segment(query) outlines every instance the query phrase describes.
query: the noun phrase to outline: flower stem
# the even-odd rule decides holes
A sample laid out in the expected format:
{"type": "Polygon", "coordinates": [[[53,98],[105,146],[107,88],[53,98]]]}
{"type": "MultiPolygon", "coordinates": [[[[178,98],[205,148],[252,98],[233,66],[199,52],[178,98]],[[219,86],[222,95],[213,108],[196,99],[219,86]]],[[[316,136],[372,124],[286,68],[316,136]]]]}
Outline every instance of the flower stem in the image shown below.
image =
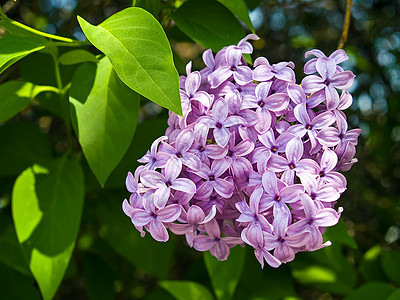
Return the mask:
{"type": "Polygon", "coordinates": [[[338,45],[338,49],[342,49],[347,40],[350,23],[351,13],[352,0],[347,0],[346,3],[346,9],[344,21],[342,34],[338,45]]]}
{"type": "Polygon", "coordinates": [[[12,20],[7,17],[8,21],[12,24],[20,28],[33,33],[37,35],[56,40],[68,43],[74,43],[78,41],[72,39],[59,36],[43,32],[40,31],[25,25],[19,22],[12,20]]]}
{"type": "MultiPolygon", "coordinates": [[[[57,86],[59,90],[59,95],[60,101],[65,101],[64,97],[65,98],[67,98],[67,102],[68,101],[68,97],[66,97],[67,94],[67,90],[69,89],[69,85],[67,85],[64,89],[63,85],[59,66],[58,55],[58,51],[50,52],[53,59],[55,68],[55,74],[56,78],[57,86]]],[[[72,131],[70,118],[66,118],[65,121],[67,140],[68,147],[66,153],[70,153],[72,149],[72,131]]],[[[69,103],[66,103],[65,107],[69,109],[69,103]]]]}

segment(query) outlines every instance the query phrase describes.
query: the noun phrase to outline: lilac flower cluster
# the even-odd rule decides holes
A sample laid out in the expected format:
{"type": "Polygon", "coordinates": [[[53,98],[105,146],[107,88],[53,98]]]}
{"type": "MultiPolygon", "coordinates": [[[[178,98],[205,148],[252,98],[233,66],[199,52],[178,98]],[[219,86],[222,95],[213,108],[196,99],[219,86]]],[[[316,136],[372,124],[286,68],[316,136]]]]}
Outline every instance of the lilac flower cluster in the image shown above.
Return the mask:
{"type": "Polygon", "coordinates": [[[250,34],[236,45],[223,48],[214,57],[210,49],[203,53],[203,59],[206,66],[202,71],[191,71],[191,63],[187,67],[187,76],[181,76],[180,80],[183,117],[170,112],[166,134],[154,141],[150,150],[138,161],[144,164],[127,176],[126,185],[131,197],[123,202],[123,210],[143,237],[145,228],[155,240],[165,242],[170,238],[167,229],[178,235],[185,235],[187,243],[198,251],[208,251],[219,260],[226,260],[233,246],[247,244],[253,247],[255,255],[263,268],[264,260],[272,267],[291,261],[299,251],[312,251],[330,245],[330,241],[322,242],[325,228],[337,224],[343,208],[334,209],[334,205],[346,188],[346,178],[338,171],[347,171],[357,161],[354,157],[360,129],[348,130],[346,116],[342,111],[351,105],[352,97],[346,90],[352,85],[355,75],[350,71],[344,71],[338,64],[349,59],[343,50],[337,50],[327,57],[319,50],[306,51],[306,57],[315,56],[304,65],[305,76],[300,85],[296,83],[293,62],[282,62],[271,65],[267,59],[262,57],[256,59],[252,69],[247,64],[243,55],[252,53],[253,49],[248,40],[259,39],[256,35],[250,34]]]}

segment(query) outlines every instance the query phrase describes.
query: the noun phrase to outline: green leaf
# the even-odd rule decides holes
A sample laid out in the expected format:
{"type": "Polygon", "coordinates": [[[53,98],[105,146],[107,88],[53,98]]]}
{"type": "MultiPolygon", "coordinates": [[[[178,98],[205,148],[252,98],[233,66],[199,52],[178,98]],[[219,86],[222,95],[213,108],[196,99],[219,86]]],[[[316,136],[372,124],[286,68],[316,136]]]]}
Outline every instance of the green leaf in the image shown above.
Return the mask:
{"type": "Polygon", "coordinates": [[[213,300],[213,297],[208,289],[204,286],[198,283],[190,281],[161,281],[159,284],[178,300],[185,300],[189,299],[194,300],[213,300]]]}
{"type": "Polygon", "coordinates": [[[382,267],[387,277],[392,281],[399,285],[400,285],[400,252],[394,250],[390,250],[388,251],[384,251],[383,250],[381,264],[382,262],[382,267]]]}
{"type": "Polygon", "coordinates": [[[3,122],[12,117],[22,110],[26,106],[30,100],[40,93],[44,91],[49,91],[58,92],[58,89],[50,86],[37,86],[29,82],[11,80],[6,82],[0,86],[0,122],[3,122]]]}
{"type": "Polygon", "coordinates": [[[363,285],[359,288],[358,289],[353,291],[347,295],[344,299],[345,300],[361,300],[359,299],[366,300],[387,299],[393,291],[393,287],[386,283],[374,282],[370,282],[363,285]]]}
{"type": "Polygon", "coordinates": [[[28,259],[30,268],[38,284],[44,299],[51,299],[55,294],[62,279],[73,251],[80,222],[83,203],[84,189],[83,175],[79,164],[67,160],[65,156],[60,159],[49,162],[47,168],[36,165],[25,170],[17,179],[14,185],[12,196],[12,213],[18,239],[28,259]]]}
{"type": "Polygon", "coordinates": [[[325,291],[340,295],[344,295],[353,290],[356,284],[356,274],[354,266],[351,264],[343,254],[342,247],[337,244],[332,244],[334,245],[309,253],[301,253],[297,254],[295,260],[289,264],[292,270],[292,275],[295,280],[301,284],[310,285],[319,289],[325,291]]]}
{"type": "Polygon", "coordinates": [[[361,260],[360,267],[359,267],[361,274],[366,281],[386,281],[386,278],[381,267],[382,247],[378,244],[367,250],[364,254],[361,260]]]}
{"type": "Polygon", "coordinates": [[[43,39],[34,37],[27,36],[7,35],[0,38],[0,74],[9,67],[16,62],[31,53],[44,49],[47,42],[43,39]]]}
{"type": "Polygon", "coordinates": [[[160,13],[162,9],[162,1],[158,0],[139,0],[137,4],[134,6],[140,7],[151,13],[153,16],[157,17],[160,13]]]}
{"type": "Polygon", "coordinates": [[[86,62],[93,62],[97,63],[98,61],[95,55],[85,50],[81,49],[77,49],[75,50],[69,51],[61,55],[58,59],[61,64],[66,65],[71,65],[86,62]]]}
{"type": "Polygon", "coordinates": [[[104,199],[108,201],[102,201],[98,210],[98,214],[101,226],[100,234],[116,252],[122,256],[133,265],[140,268],[157,277],[163,279],[168,275],[174,248],[174,244],[170,241],[165,243],[156,242],[149,234],[142,238],[139,233],[132,224],[130,219],[123,212],[121,207],[122,203],[118,198],[115,202],[115,196],[113,196],[113,201],[109,201],[112,199],[104,199]]]}
{"type": "Polygon", "coordinates": [[[41,300],[40,294],[37,288],[35,288],[33,279],[29,277],[25,276],[18,272],[0,263],[0,285],[1,297],[2,299],[17,300],[41,300]]]}
{"type": "Polygon", "coordinates": [[[89,299],[98,300],[107,299],[115,299],[114,285],[115,279],[113,272],[107,264],[103,259],[96,255],[91,253],[85,252],[83,255],[83,271],[86,289],[89,299]]]}
{"type": "Polygon", "coordinates": [[[30,272],[27,258],[24,253],[18,241],[14,227],[15,226],[9,226],[6,230],[0,237],[0,261],[17,271],[27,276],[32,276],[31,272],[30,272]]]}
{"type": "Polygon", "coordinates": [[[118,75],[126,85],[140,94],[154,102],[180,115],[182,114],[179,90],[179,77],[174,65],[171,48],[168,40],[161,26],[158,22],[151,14],[140,8],[132,7],[123,10],[115,14],[99,25],[93,26],[80,17],[78,17],[79,24],[89,41],[109,58],[118,75]]]}
{"type": "Polygon", "coordinates": [[[393,293],[391,293],[387,300],[399,300],[400,298],[400,289],[396,289],[393,293]]]}
{"type": "Polygon", "coordinates": [[[145,155],[151,144],[155,139],[163,135],[167,126],[167,116],[162,115],[160,117],[152,119],[147,119],[138,124],[134,137],[129,148],[124,157],[112,173],[106,183],[105,188],[111,189],[114,188],[121,188],[121,184],[125,181],[128,171],[134,172],[135,169],[139,166],[138,159],[145,155]]]}
{"type": "Polygon", "coordinates": [[[178,8],[172,15],[172,17],[178,27],[193,40],[207,48],[212,48],[215,52],[226,46],[233,44],[237,44],[245,35],[244,29],[235,17],[225,6],[218,2],[211,0],[190,0],[178,8]]]}
{"type": "Polygon", "coordinates": [[[81,66],[77,71],[72,81],[70,93],[70,102],[73,106],[71,113],[72,119],[77,121],[73,124],[81,146],[89,165],[99,182],[103,186],[112,171],[120,161],[128,149],[134,134],[137,122],[139,106],[139,95],[130,89],[119,79],[107,57],[103,57],[97,66],[91,63],[87,63],[81,66]]]}
{"type": "Polygon", "coordinates": [[[254,255],[254,249],[250,247],[246,247],[246,257],[243,268],[242,275],[238,284],[234,295],[234,299],[293,299],[296,295],[295,285],[292,277],[291,277],[288,265],[283,265],[276,269],[272,268],[267,265],[262,270],[259,263],[254,255]]]}
{"type": "Polygon", "coordinates": [[[235,291],[236,286],[240,278],[242,272],[245,255],[245,248],[244,248],[238,246],[231,249],[229,257],[226,261],[218,261],[215,257],[211,256],[208,252],[204,254],[204,258],[206,267],[212,283],[217,299],[227,300],[231,299],[235,291]]]}
{"type": "MultiPolygon", "coordinates": [[[[21,60],[20,67],[20,74],[22,78],[26,81],[32,82],[37,85],[46,85],[57,86],[57,82],[56,78],[54,61],[51,55],[40,52],[35,52],[21,60]]],[[[75,72],[79,65],[61,65],[60,63],[59,67],[63,86],[64,86],[71,82],[73,76],[75,72]]],[[[57,49],[61,52],[69,48],[65,47],[57,49]]]]}
{"type": "Polygon", "coordinates": [[[219,0],[217,1],[221,3],[227,8],[236,16],[248,26],[250,30],[254,33],[255,31],[252,23],[249,16],[249,12],[243,0],[219,0]]]}
{"type": "Polygon", "coordinates": [[[339,244],[348,246],[354,249],[358,248],[356,243],[352,237],[348,234],[348,231],[346,226],[343,221],[339,221],[339,223],[333,227],[329,227],[327,228],[325,233],[324,234],[326,240],[330,240],[333,244],[339,244]]]}
{"type": "Polygon", "coordinates": [[[0,127],[0,175],[5,176],[15,176],[20,174],[24,170],[35,163],[42,163],[48,160],[51,155],[51,150],[48,142],[45,136],[40,131],[38,127],[31,123],[17,122],[12,123],[7,123],[0,127]]]}

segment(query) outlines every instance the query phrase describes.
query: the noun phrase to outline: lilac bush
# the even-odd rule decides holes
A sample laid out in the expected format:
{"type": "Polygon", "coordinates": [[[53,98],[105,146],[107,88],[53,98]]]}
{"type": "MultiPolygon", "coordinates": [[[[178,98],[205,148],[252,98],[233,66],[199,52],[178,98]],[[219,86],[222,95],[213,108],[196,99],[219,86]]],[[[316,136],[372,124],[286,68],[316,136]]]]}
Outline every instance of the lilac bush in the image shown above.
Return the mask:
{"type": "Polygon", "coordinates": [[[235,45],[223,48],[214,57],[210,49],[204,52],[203,59],[206,66],[202,71],[191,71],[191,63],[187,68],[187,75],[180,78],[181,97],[183,117],[170,112],[166,133],[152,144],[151,150],[138,161],[145,164],[127,176],[126,185],[131,197],[123,202],[123,210],[143,236],[146,229],[156,241],[168,241],[168,229],[176,235],[185,235],[188,245],[199,251],[208,251],[219,260],[227,260],[231,247],[247,244],[254,248],[255,256],[263,268],[265,260],[272,267],[291,261],[299,251],[312,251],[331,245],[329,241],[323,241],[325,228],[336,225],[344,208],[334,208],[341,194],[346,190],[347,181],[339,171],[348,171],[357,160],[354,156],[360,129],[348,130],[346,116],[342,111],[351,105],[353,99],[346,89],[351,88],[355,75],[350,71],[344,71],[338,64],[348,59],[344,50],[337,50],[328,57],[319,50],[307,51],[306,57],[315,56],[305,64],[304,71],[306,75],[297,85],[292,62],[282,62],[271,65],[267,59],[262,57],[255,60],[253,69],[248,66],[242,54],[251,54],[253,49],[249,41],[259,39],[252,33],[235,45]]]}

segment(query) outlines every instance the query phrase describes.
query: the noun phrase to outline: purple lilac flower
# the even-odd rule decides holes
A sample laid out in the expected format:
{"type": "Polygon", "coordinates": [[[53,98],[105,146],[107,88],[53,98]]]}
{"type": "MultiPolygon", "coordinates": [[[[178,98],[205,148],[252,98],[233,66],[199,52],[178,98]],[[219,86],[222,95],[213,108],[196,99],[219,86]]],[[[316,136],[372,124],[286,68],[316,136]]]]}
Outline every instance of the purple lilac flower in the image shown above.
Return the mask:
{"type": "Polygon", "coordinates": [[[294,259],[299,251],[313,251],[330,245],[330,241],[323,243],[323,235],[326,227],[334,226],[338,221],[343,210],[334,208],[348,185],[342,171],[348,171],[357,160],[355,156],[360,129],[349,129],[344,111],[352,105],[352,96],[346,89],[350,87],[355,75],[350,71],[345,71],[339,64],[349,58],[343,50],[338,50],[328,56],[316,49],[307,52],[305,57],[316,56],[307,62],[304,68],[306,76],[300,83],[296,81],[293,62],[281,62],[271,65],[265,57],[256,59],[252,68],[248,67],[243,54],[252,54],[253,48],[250,42],[259,38],[251,33],[235,45],[228,46],[213,54],[210,49],[203,53],[205,68],[199,71],[193,71],[191,62],[186,65],[186,76],[180,76],[180,91],[183,115],[178,116],[169,111],[168,127],[164,135],[153,142],[148,152],[139,160],[143,165],[127,175],[125,183],[130,196],[122,202],[122,209],[143,237],[146,231],[157,241],[165,241],[169,239],[168,229],[176,235],[185,235],[187,244],[198,251],[208,251],[219,260],[227,260],[231,248],[241,244],[246,244],[253,248],[255,257],[263,268],[265,262],[275,268],[294,259]]]}
{"type": "Polygon", "coordinates": [[[289,225],[291,222],[291,215],[286,212],[282,213],[278,211],[274,214],[273,226],[274,230],[272,234],[267,232],[263,232],[265,243],[269,245],[274,249],[274,256],[282,262],[286,263],[293,260],[295,256],[296,250],[305,246],[310,239],[311,235],[309,231],[303,231],[298,233],[291,230],[289,225]]]}
{"type": "Polygon", "coordinates": [[[303,232],[310,232],[310,239],[306,245],[305,243],[305,249],[309,251],[316,250],[331,244],[330,242],[323,243],[322,233],[320,227],[324,228],[336,225],[340,217],[340,213],[344,210],[340,207],[338,212],[331,208],[326,208],[318,209],[314,202],[309,195],[303,193],[299,195],[299,196],[304,208],[305,217],[301,219],[292,225],[288,231],[291,234],[299,234],[303,232]]]}
{"type": "Polygon", "coordinates": [[[202,117],[197,121],[205,123],[210,127],[208,128],[213,128],[213,135],[217,144],[221,147],[225,147],[228,143],[230,137],[230,133],[228,129],[229,127],[234,125],[247,123],[242,117],[236,116],[228,116],[228,108],[225,104],[223,98],[219,98],[214,104],[212,111],[212,116],[206,116],[202,117]]]}
{"type": "Polygon", "coordinates": [[[216,160],[212,162],[211,168],[203,164],[202,168],[195,173],[203,179],[203,182],[198,186],[197,191],[195,196],[197,200],[198,199],[203,200],[209,198],[213,191],[225,198],[229,198],[232,196],[234,189],[234,185],[226,179],[220,178],[225,172],[229,167],[229,163],[223,160],[216,160]]]}
{"type": "Polygon", "coordinates": [[[143,185],[151,189],[154,189],[154,203],[157,208],[161,209],[165,206],[170,196],[172,190],[177,190],[182,191],[186,193],[193,194],[196,192],[196,187],[193,182],[186,178],[178,178],[179,174],[181,173],[182,167],[178,159],[170,159],[167,163],[165,167],[165,175],[152,170],[144,171],[140,174],[140,178],[143,185]]]}
{"type": "Polygon", "coordinates": [[[295,137],[288,142],[285,150],[286,158],[278,155],[272,156],[268,162],[268,167],[275,172],[283,172],[282,176],[282,180],[289,185],[293,185],[294,181],[295,172],[302,171],[306,171],[312,174],[317,174],[319,169],[318,165],[314,160],[310,159],[302,159],[304,149],[302,141],[299,137],[295,137]]]}
{"type": "Polygon", "coordinates": [[[259,84],[258,84],[255,90],[255,96],[251,95],[245,95],[243,103],[242,108],[246,109],[251,108],[249,109],[255,108],[258,115],[259,119],[258,123],[256,123],[255,128],[260,134],[266,131],[270,128],[272,119],[271,112],[278,112],[283,110],[287,107],[289,102],[289,98],[287,94],[283,93],[277,93],[269,95],[271,86],[271,82],[264,82],[259,84]]]}
{"type": "Polygon", "coordinates": [[[219,226],[215,219],[214,219],[204,225],[205,230],[208,235],[200,235],[196,236],[193,240],[193,246],[196,250],[201,251],[207,251],[207,250],[221,261],[226,260],[229,255],[230,251],[230,247],[243,243],[241,239],[237,237],[221,237],[221,231],[219,226]]]}
{"type": "Polygon", "coordinates": [[[295,78],[295,75],[293,70],[294,66],[294,62],[282,62],[275,64],[271,65],[267,59],[263,57],[258,57],[254,62],[254,68],[255,66],[254,75],[254,79],[261,82],[270,80],[274,78],[284,81],[289,82],[294,82],[295,78]]]}
{"type": "Polygon", "coordinates": [[[320,150],[321,146],[316,138],[319,131],[320,130],[327,127],[331,125],[335,122],[335,117],[333,113],[329,111],[326,111],[312,118],[310,117],[309,113],[313,113],[306,109],[305,103],[301,103],[295,107],[294,112],[296,118],[301,124],[291,126],[287,131],[301,138],[306,134],[307,134],[310,140],[311,144],[310,154],[316,153],[320,150]]]}
{"type": "Polygon", "coordinates": [[[209,75],[209,80],[213,89],[217,87],[226,80],[232,76],[237,83],[244,85],[252,81],[253,77],[252,72],[250,68],[241,64],[242,48],[237,46],[230,46],[225,50],[227,65],[223,65],[218,68],[215,72],[209,75]]]}
{"type": "Polygon", "coordinates": [[[319,57],[316,62],[316,70],[320,76],[314,75],[310,75],[304,78],[302,82],[302,87],[306,93],[312,93],[324,90],[326,99],[326,105],[329,110],[335,109],[339,103],[339,97],[338,93],[336,89],[344,90],[350,88],[353,83],[355,75],[351,71],[347,71],[337,72],[336,61],[332,59],[324,57],[319,57]]]}
{"type": "Polygon", "coordinates": [[[207,216],[206,216],[204,212],[200,207],[196,205],[192,205],[184,215],[182,219],[188,223],[184,224],[170,223],[169,228],[174,234],[185,234],[187,243],[191,247],[193,247],[193,240],[197,235],[197,230],[200,225],[207,223],[212,220],[215,216],[216,212],[216,207],[217,206],[213,205],[211,210],[207,216]]]}
{"type": "Polygon", "coordinates": [[[189,129],[185,129],[180,132],[175,141],[175,148],[166,143],[162,143],[161,147],[161,151],[165,154],[169,155],[169,157],[166,161],[166,163],[171,160],[176,160],[179,164],[184,165],[193,170],[199,170],[201,166],[201,162],[199,158],[193,154],[189,152],[189,148],[190,149],[194,141],[194,136],[193,131],[189,129]]]}
{"type": "Polygon", "coordinates": [[[264,259],[272,267],[276,268],[281,265],[281,261],[271,254],[268,250],[272,250],[271,246],[267,246],[264,239],[264,235],[262,230],[258,224],[252,224],[244,229],[242,232],[242,240],[246,243],[250,245],[255,249],[254,252],[256,257],[260,264],[263,269],[264,265],[264,259]]]}
{"type": "Polygon", "coordinates": [[[146,166],[147,169],[152,170],[165,164],[168,158],[168,156],[166,156],[162,153],[157,153],[157,149],[160,143],[160,142],[164,141],[168,139],[168,137],[164,136],[162,136],[154,141],[151,146],[150,151],[146,151],[148,152],[140,159],[138,159],[138,162],[143,163],[147,163],[146,166]]]}

